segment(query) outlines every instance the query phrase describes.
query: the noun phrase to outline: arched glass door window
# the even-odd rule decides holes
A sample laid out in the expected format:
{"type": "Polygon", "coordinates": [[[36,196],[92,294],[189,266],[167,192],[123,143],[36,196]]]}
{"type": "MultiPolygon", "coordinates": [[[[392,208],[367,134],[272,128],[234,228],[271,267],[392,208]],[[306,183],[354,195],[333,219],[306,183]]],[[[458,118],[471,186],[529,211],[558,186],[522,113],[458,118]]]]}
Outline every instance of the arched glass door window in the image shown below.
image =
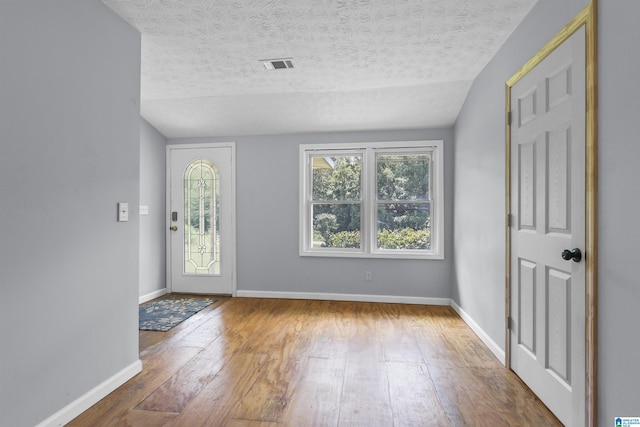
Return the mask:
{"type": "Polygon", "coordinates": [[[184,274],[211,275],[220,274],[220,254],[219,205],[220,184],[218,172],[216,166],[206,159],[197,159],[190,163],[185,170],[184,179],[184,215],[185,219],[184,230],[184,274]]]}

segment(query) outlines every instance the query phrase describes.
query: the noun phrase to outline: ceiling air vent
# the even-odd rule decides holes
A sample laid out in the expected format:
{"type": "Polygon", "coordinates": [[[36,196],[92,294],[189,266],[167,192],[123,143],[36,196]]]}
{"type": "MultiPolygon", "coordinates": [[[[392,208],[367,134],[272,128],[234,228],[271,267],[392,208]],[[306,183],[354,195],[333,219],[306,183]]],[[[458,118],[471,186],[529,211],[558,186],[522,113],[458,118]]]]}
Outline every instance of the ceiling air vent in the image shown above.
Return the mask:
{"type": "Polygon", "coordinates": [[[278,59],[270,59],[260,60],[263,64],[265,68],[269,70],[286,69],[292,69],[296,66],[294,66],[293,58],[280,58],[278,59]]]}

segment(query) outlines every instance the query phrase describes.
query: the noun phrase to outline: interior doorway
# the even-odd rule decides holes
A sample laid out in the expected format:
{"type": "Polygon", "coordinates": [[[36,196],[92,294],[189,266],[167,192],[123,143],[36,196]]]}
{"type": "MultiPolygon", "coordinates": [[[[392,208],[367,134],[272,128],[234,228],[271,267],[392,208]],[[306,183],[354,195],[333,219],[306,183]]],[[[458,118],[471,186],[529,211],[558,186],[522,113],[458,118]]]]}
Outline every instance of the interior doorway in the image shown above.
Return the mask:
{"type": "Polygon", "coordinates": [[[595,425],[597,404],[596,391],[596,344],[597,191],[596,163],[597,157],[595,4],[586,8],[507,82],[507,322],[506,364],[516,372],[566,425],[595,425]]]}

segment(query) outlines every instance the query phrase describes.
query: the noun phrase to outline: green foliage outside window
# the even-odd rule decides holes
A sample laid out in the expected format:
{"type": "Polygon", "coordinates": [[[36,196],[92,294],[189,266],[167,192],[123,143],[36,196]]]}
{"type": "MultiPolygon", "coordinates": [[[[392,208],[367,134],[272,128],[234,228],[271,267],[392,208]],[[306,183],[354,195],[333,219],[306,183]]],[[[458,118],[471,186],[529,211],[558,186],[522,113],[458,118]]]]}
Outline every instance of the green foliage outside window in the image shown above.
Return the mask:
{"type": "MultiPolygon", "coordinates": [[[[376,170],[377,224],[377,247],[383,249],[431,249],[429,182],[430,154],[425,154],[377,155],[376,170]]],[[[362,157],[357,155],[344,155],[324,159],[320,157],[314,158],[312,185],[314,246],[333,248],[359,248],[361,244],[360,228],[361,224],[362,180],[362,157]]]]}

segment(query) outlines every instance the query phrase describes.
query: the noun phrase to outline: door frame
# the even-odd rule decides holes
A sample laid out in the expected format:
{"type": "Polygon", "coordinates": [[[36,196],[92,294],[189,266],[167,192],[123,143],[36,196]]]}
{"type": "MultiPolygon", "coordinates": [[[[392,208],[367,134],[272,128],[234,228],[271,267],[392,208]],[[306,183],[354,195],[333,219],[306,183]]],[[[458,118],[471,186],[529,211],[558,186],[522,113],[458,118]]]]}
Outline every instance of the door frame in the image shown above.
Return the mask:
{"type": "Polygon", "coordinates": [[[585,164],[585,292],[585,420],[586,426],[593,427],[597,426],[597,253],[598,236],[597,201],[597,26],[597,0],[593,1],[585,8],[510,78],[506,82],[506,212],[505,220],[506,240],[506,272],[505,363],[507,368],[511,370],[511,321],[511,233],[510,229],[511,209],[511,126],[510,122],[511,100],[511,88],[581,27],[585,26],[586,38],[586,69],[585,164]]]}
{"type": "MultiPolygon", "coordinates": [[[[171,223],[170,213],[171,211],[171,151],[177,149],[195,149],[218,148],[229,147],[231,150],[231,195],[230,199],[231,207],[231,239],[229,251],[232,257],[231,277],[232,289],[231,294],[234,298],[237,294],[237,274],[236,269],[237,263],[236,240],[237,229],[236,220],[236,143],[232,141],[230,142],[208,143],[170,144],[166,145],[166,164],[165,168],[166,182],[166,206],[165,210],[166,226],[165,230],[169,230],[171,223]]],[[[171,240],[171,234],[165,231],[166,235],[165,239],[166,259],[166,283],[167,293],[172,293],[171,240]]]]}

